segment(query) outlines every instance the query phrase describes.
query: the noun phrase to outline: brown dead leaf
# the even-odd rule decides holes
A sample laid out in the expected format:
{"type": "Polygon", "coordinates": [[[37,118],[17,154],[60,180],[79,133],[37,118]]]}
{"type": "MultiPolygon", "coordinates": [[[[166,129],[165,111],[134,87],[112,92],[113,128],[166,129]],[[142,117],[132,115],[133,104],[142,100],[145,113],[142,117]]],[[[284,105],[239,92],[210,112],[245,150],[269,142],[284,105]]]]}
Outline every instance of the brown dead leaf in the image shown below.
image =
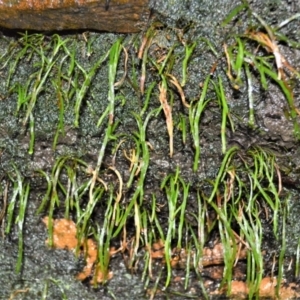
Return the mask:
{"type": "Polygon", "coordinates": [[[274,38],[262,32],[250,31],[246,35],[251,39],[256,41],[260,44],[269,52],[273,53],[275,59],[276,65],[278,72],[278,80],[284,79],[284,76],[283,67],[285,67],[290,71],[293,73],[297,73],[297,71],[289,64],[285,58],[280,52],[278,45],[274,38]]]}
{"type": "Polygon", "coordinates": [[[168,104],[167,99],[167,91],[166,87],[162,84],[160,84],[159,87],[160,94],[159,95],[159,100],[162,106],[166,119],[167,128],[169,136],[169,140],[170,156],[171,158],[173,155],[173,130],[172,111],[172,107],[168,104]]]}
{"type": "Polygon", "coordinates": [[[182,102],[185,107],[189,108],[190,106],[186,101],[184,93],[182,88],[180,84],[176,78],[176,77],[170,74],[168,74],[168,77],[171,77],[170,82],[176,86],[174,87],[176,87],[179,94],[182,102]]]}
{"type": "Polygon", "coordinates": [[[29,290],[29,288],[25,288],[27,289],[22,289],[22,290],[20,289],[13,292],[10,296],[9,300],[13,300],[15,297],[16,296],[19,294],[23,293],[27,293],[29,290]]]}

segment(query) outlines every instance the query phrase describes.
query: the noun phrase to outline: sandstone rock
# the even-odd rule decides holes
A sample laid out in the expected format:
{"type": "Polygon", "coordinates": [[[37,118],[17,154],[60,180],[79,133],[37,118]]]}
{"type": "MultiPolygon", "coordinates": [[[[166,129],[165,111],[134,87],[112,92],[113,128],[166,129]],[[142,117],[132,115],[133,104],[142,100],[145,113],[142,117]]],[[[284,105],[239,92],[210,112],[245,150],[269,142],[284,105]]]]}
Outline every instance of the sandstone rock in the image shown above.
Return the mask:
{"type": "Polygon", "coordinates": [[[22,29],[42,31],[54,31],[80,29],[87,29],[112,32],[135,32],[140,30],[141,23],[147,21],[149,15],[148,0],[54,0],[0,0],[0,27],[12,29],[22,29]]]}

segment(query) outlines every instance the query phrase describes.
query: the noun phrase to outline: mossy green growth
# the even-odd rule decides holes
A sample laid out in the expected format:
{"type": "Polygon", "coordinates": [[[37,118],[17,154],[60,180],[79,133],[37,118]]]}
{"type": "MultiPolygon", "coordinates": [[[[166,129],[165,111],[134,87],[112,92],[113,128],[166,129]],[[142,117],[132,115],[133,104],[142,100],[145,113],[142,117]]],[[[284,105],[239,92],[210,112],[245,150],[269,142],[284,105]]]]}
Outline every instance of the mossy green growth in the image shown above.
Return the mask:
{"type": "MultiPolygon", "coordinates": [[[[90,38],[83,44],[89,56],[83,59],[75,39],[54,35],[26,34],[10,45],[10,49],[2,57],[2,66],[8,72],[7,87],[17,95],[16,114],[23,119],[22,127],[30,132],[29,154],[34,155],[36,116],[40,97],[49,90],[54,92],[57,112],[57,122],[51,142],[55,150],[61,136],[65,133],[65,115],[72,110],[72,127],[80,131],[83,125],[82,117],[89,112],[98,140],[93,145],[94,159],[89,159],[85,151],[72,155],[68,153],[54,155],[54,162],[51,170],[36,170],[44,180],[46,191],[37,214],[46,213],[51,221],[56,215],[58,210],[63,211],[65,219],[75,218],[77,224],[79,241],[91,235],[96,241],[98,248],[97,266],[106,274],[103,282],[107,282],[110,259],[110,248],[116,239],[122,240],[122,251],[129,253],[128,268],[133,269],[138,262],[140,253],[146,258],[142,276],[146,287],[150,287],[153,293],[162,285],[166,291],[172,283],[172,256],[180,250],[187,254],[184,267],[186,271],[185,288],[189,286],[189,276],[193,271],[198,276],[204,294],[208,297],[203,284],[202,272],[204,247],[215,235],[222,243],[224,251],[224,271],[221,286],[226,287],[229,296],[233,272],[241,246],[247,249],[247,282],[250,288],[250,298],[258,297],[258,291],[264,271],[262,251],[263,237],[263,226],[261,218],[272,219],[274,239],[284,236],[285,227],[278,224],[281,217],[285,222],[288,214],[281,188],[280,172],[275,155],[266,148],[255,146],[245,150],[229,144],[228,133],[234,132],[236,124],[243,118],[233,116],[227,94],[233,89],[239,89],[247,82],[249,120],[246,125],[255,128],[255,106],[252,93],[255,78],[265,90],[273,83],[277,84],[286,98],[296,135],[299,131],[292,89],[285,77],[278,78],[275,53],[259,55],[254,51],[253,44],[267,47],[261,41],[257,41],[258,32],[236,34],[229,38],[223,51],[218,52],[212,42],[204,36],[191,43],[174,31],[164,28],[162,24],[153,24],[146,32],[131,39],[115,38],[109,48],[95,57],[93,50],[95,39],[90,38]],[[211,125],[217,127],[214,146],[218,145],[219,164],[214,176],[202,178],[206,157],[201,155],[209,143],[209,136],[203,139],[203,128],[209,129],[211,125]],[[198,79],[202,81],[201,87],[189,83],[195,78],[194,62],[202,52],[228,64],[212,63],[198,79]],[[151,247],[160,240],[162,247],[162,264],[155,279],[151,247]],[[16,76],[18,65],[24,61],[33,61],[31,73],[23,83],[16,76]],[[171,46],[163,48],[154,41],[156,35],[165,31],[171,32],[171,46]],[[108,93],[99,101],[95,95],[94,85],[108,93]],[[174,159],[170,157],[171,134],[175,141],[174,159]],[[197,90],[194,97],[185,98],[192,86],[197,90]],[[156,133],[155,121],[161,126],[166,120],[168,124],[156,133]],[[205,124],[207,115],[212,115],[209,125],[205,124]],[[179,152],[187,163],[175,157],[179,152]],[[107,74],[100,79],[98,71],[107,74]],[[126,235],[129,227],[130,236],[126,235]]],[[[22,257],[22,232],[27,201],[31,186],[15,166],[7,179],[13,183],[7,214],[8,224],[5,232],[10,233],[14,220],[18,225],[20,232],[19,256],[22,257]],[[15,218],[17,202],[20,210],[15,218]]],[[[233,18],[250,9],[243,1],[224,21],[223,25],[228,26],[233,18]]],[[[283,240],[279,263],[283,264],[285,245],[283,240]]],[[[53,229],[50,222],[49,231],[49,244],[53,243],[52,237],[53,229]]],[[[278,277],[279,281],[284,276],[281,268],[278,277]]],[[[266,27],[257,17],[259,26],[266,27]]],[[[22,263],[19,259],[17,266],[19,271],[22,263]]]]}

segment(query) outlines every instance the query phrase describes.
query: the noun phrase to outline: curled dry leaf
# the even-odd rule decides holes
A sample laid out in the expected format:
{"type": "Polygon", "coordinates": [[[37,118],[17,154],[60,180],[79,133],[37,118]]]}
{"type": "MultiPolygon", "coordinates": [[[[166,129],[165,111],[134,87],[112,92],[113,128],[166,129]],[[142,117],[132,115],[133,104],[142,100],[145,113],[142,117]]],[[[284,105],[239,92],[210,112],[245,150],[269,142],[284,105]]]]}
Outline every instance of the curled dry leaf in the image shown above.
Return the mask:
{"type": "Polygon", "coordinates": [[[159,96],[159,100],[162,106],[166,119],[167,128],[169,136],[169,140],[170,156],[171,158],[173,155],[173,128],[172,111],[172,107],[168,104],[167,99],[167,91],[166,87],[162,84],[160,84],[159,87],[159,92],[160,92],[159,96]]]}
{"type": "Polygon", "coordinates": [[[183,91],[182,87],[176,78],[176,77],[170,74],[168,74],[168,77],[170,77],[170,82],[176,87],[181,99],[183,105],[187,108],[191,107],[190,106],[186,101],[184,92],[183,91]]]}
{"type": "Polygon", "coordinates": [[[297,73],[295,69],[289,64],[285,58],[280,52],[279,48],[275,39],[264,33],[263,32],[249,31],[246,35],[251,39],[256,41],[264,47],[268,52],[273,53],[275,60],[278,72],[278,80],[284,79],[284,75],[283,68],[285,67],[290,71],[293,73],[297,73]]]}

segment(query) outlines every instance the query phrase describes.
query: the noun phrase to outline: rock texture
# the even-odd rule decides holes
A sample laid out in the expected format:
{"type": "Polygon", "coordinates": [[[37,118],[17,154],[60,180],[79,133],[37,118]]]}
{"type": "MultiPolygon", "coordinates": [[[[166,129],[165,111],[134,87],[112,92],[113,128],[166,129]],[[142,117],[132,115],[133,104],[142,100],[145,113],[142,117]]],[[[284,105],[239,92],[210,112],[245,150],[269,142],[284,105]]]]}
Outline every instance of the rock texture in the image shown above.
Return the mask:
{"type": "Polygon", "coordinates": [[[113,32],[117,32],[126,33],[139,31],[143,22],[149,17],[148,0],[0,0],[0,27],[12,29],[22,29],[44,31],[58,31],[63,30],[86,29],[113,32]]]}

